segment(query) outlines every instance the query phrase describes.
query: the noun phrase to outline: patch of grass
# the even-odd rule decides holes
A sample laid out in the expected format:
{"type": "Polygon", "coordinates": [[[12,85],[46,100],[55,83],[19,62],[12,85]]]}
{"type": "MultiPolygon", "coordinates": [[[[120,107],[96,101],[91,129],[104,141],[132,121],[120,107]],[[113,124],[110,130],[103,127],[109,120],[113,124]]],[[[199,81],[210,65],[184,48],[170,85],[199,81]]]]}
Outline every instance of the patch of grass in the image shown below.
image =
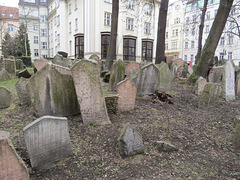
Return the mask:
{"type": "Polygon", "coordinates": [[[16,76],[12,75],[11,76],[11,80],[5,81],[0,81],[0,87],[3,87],[1,86],[8,88],[6,89],[10,89],[8,90],[12,92],[12,93],[16,93],[15,84],[17,83],[18,79],[16,76]]]}

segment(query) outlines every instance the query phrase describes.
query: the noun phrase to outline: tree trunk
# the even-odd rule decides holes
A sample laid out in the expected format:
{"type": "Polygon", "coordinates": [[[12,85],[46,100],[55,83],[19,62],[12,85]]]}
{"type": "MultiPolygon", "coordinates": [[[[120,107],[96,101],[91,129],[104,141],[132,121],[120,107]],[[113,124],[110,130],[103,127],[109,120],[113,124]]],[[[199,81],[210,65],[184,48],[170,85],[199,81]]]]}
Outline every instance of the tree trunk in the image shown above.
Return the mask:
{"type": "Polygon", "coordinates": [[[199,28],[199,34],[198,45],[198,49],[197,53],[195,57],[195,64],[197,64],[199,58],[201,53],[202,47],[202,40],[204,25],[205,16],[207,8],[208,0],[204,0],[204,4],[202,12],[201,21],[199,28]]]}
{"type": "Polygon", "coordinates": [[[156,57],[155,64],[159,64],[163,61],[164,62],[166,62],[165,53],[165,41],[166,23],[167,15],[169,0],[165,0],[161,1],[161,2],[159,14],[158,23],[157,43],[156,52],[156,57]]]}
{"type": "Polygon", "coordinates": [[[113,61],[116,57],[116,43],[117,39],[118,23],[119,5],[119,0],[113,0],[112,3],[112,12],[111,29],[110,40],[108,50],[106,64],[106,70],[111,70],[111,66],[113,65],[113,61]]]}
{"type": "Polygon", "coordinates": [[[212,25],[212,27],[207,39],[200,56],[197,64],[191,77],[189,78],[194,78],[201,76],[205,78],[207,78],[209,72],[212,67],[213,67],[214,63],[214,54],[221,36],[230,11],[233,3],[233,0],[221,0],[220,3],[215,19],[212,25]]]}

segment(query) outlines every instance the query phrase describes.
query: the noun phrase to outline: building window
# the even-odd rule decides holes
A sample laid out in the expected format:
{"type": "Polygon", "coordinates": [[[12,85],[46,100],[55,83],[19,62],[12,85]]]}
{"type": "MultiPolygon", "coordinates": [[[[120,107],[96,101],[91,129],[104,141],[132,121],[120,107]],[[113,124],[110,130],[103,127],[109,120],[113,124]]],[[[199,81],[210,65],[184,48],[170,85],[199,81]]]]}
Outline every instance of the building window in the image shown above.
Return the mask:
{"type": "Polygon", "coordinates": [[[188,49],[188,42],[185,42],[185,49],[188,49]]]}
{"type": "Polygon", "coordinates": [[[105,12],[104,17],[104,25],[107,26],[111,26],[111,24],[112,14],[107,12],[105,12]]]}
{"type": "Polygon", "coordinates": [[[57,34],[57,44],[60,45],[60,34],[57,34]]]}
{"type": "Polygon", "coordinates": [[[46,23],[46,16],[40,16],[40,22],[44,23],[45,21],[46,23]]]}
{"type": "Polygon", "coordinates": [[[165,39],[168,39],[168,32],[166,32],[165,35],[165,39]]]}
{"type": "Polygon", "coordinates": [[[231,35],[229,36],[228,37],[228,44],[231,45],[233,44],[233,36],[231,35]]]}
{"type": "Polygon", "coordinates": [[[11,32],[13,31],[13,24],[8,24],[8,31],[11,32]]]}
{"type": "Polygon", "coordinates": [[[57,31],[55,31],[55,40],[57,40],[57,31]]]}
{"type": "Polygon", "coordinates": [[[71,14],[72,10],[71,6],[71,2],[68,6],[69,14],[71,14]]]}
{"type": "Polygon", "coordinates": [[[228,52],[228,60],[232,60],[232,52],[228,52]]]}
{"type": "Polygon", "coordinates": [[[224,41],[224,37],[221,37],[220,41],[220,45],[223,46],[224,46],[225,42],[224,41]]]}
{"type": "Polygon", "coordinates": [[[151,24],[149,23],[145,23],[144,33],[149,34],[150,34],[150,28],[151,24]]]}
{"type": "Polygon", "coordinates": [[[223,60],[224,58],[224,53],[222,52],[220,53],[219,54],[219,60],[223,60]]]}
{"type": "Polygon", "coordinates": [[[150,15],[151,15],[152,11],[152,5],[148,3],[146,4],[145,4],[144,8],[145,6],[145,14],[150,15]]]}
{"type": "Polygon", "coordinates": [[[206,25],[205,32],[208,33],[209,33],[209,25],[206,25]]]}
{"type": "Polygon", "coordinates": [[[134,7],[134,0],[128,0],[127,3],[126,8],[129,9],[133,9],[134,7]]]}
{"type": "Polygon", "coordinates": [[[78,18],[76,18],[75,21],[75,30],[78,30],[78,18]]]}
{"type": "Polygon", "coordinates": [[[176,24],[180,23],[180,18],[176,18],[175,20],[174,18],[174,24],[176,24]]]}
{"type": "Polygon", "coordinates": [[[38,41],[38,36],[34,36],[34,43],[36,43],[37,45],[38,41]]]}
{"type": "Polygon", "coordinates": [[[191,54],[190,59],[191,62],[195,61],[194,60],[194,56],[195,55],[191,54]]]}
{"type": "Polygon", "coordinates": [[[195,15],[192,16],[193,22],[196,22],[197,20],[197,16],[195,15]]]}
{"type": "Polygon", "coordinates": [[[189,33],[189,29],[186,29],[185,34],[186,38],[187,37],[189,33]]]}
{"type": "Polygon", "coordinates": [[[46,3],[46,0],[40,0],[41,3],[46,3]]]}
{"type": "Polygon", "coordinates": [[[171,47],[172,45],[171,49],[177,49],[177,41],[173,41],[171,47]]]}
{"type": "Polygon", "coordinates": [[[153,42],[149,41],[142,41],[142,60],[146,60],[148,62],[152,62],[153,47],[153,42]]]}
{"type": "Polygon", "coordinates": [[[104,0],[105,2],[112,3],[112,0],[104,0]]]}
{"type": "Polygon", "coordinates": [[[34,56],[39,56],[39,54],[38,49],[34,49],[34,56]]]}
{"type": "Polygon", "coordinates": [[[179,55],[173,55],[173,60],[175,60],[179,58],[179,55]]]}
{"type": "Polygon", "coordinates": [[[210,11],[207,11],[206,14],[206,19],[209,20],[210,18],[210,11]]]}
{"type": "Polygon", "coordinates": [[[131,18],[127,18],[126,21],[126,29],[129,30],[133,30],[133,19],[131,18]]]}
{"type": "Polygon", "coordinates": [[[176,29],[172,31],[172,36],[174,37],[178,36],[178,29],[176,29]]]}
{"type": "Polygon", "coordinates": [[[75,11],[78,7],[78,0],[75,0],[75,11]]]}
{"type": "Polygon", "coordinates": [[[196,35],[195,34],[195,28],[192,28],[192,36],[196,35]]]}
{"type": "Polygon", "coordinates": [[[128,38],[124,38],[123,41],[123,60],[128,60],[135,61],[136,59],[136,39],[128,38]]]}
{"type": "Polygon", "coordinates": [[[101,39],[101,57],[102,59],[106,59],[107,58],[107,54],[110,40],[110,35],[108,34],[102,34],[101,39]]]}
{"type": "Polygon", "coordinates": [[[72,41],[69,41],[69,53],[71,57],[72,54],[72,41]]]}
{"type": "Polygon", "coordinates": [[[57,22],[57,26],[61,25],[60,24],[60,15],[58,15],[56,21],[57,22]]]}
{"type": "Polygon", "coordinates": [[[165,43],[165,50],[168,50],[168,43],[165,43]]]}
{"type": "Polygon", "coordinates": [[[47,49],[47,42],[41,42],[41,49],[47,49]]]}
{"type": "Polygon", "coordinates": [[[33,30],[38,30],[38,24],[34,23],[33,26],[33,30]]]}
{"type": "Polygon", "coordinates": [[[195,42],[193,41],[191,41],[191,48],[195,48],[194,47],[195,42]]]}
{"type": "Polygon", "coordinates": [[[71,27],[71,22],[69,22],[69,33],[71,33],[72,32],[71,27]]]}
{"type": "Polygon", "coordinates": [[[84,35],[76,35],[75,38],[75,58],[80,59],[82,59],[84,56],[84,35]]]}
{"type": "Polygon", "coordinates": [[[47,36],[47,29],[41,29],[40,35],[43,36],[47,36]]]}
{"type": "Polygon", "coordinates": [[[53,41],[53,34],[51,34],[51,38],[50,39],[52,43],[53,41]]]}
{"type": "Polygon", "coordinates": [[[186,17],[186,24],[189,24],[190,20],[190,18],[188,17],[186,17]]]}

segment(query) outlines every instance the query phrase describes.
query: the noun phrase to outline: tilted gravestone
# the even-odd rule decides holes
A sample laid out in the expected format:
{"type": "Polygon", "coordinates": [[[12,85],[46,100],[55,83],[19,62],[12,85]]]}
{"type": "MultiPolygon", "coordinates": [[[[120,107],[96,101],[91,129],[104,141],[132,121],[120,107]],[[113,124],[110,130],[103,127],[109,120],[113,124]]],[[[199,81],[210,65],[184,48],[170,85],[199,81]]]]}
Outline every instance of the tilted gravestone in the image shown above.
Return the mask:
{"type": "Polygon", "coordinates": [[[24,65],[22,60],[20,59],[16,59],[15,64],[16,62],[16,68],[17,70],[21,70],[24,69],[25,65],[24,65]]]}
{"type": "Polygon", "coordinates": [[[138,72],[140,71],[140,67],[139,63],[135,62],[131,62],[126,65],[125,73],[128,78],[129,78],[133,71],[138,72]]]}
{"type": "Polygon", "coordinates": [[[22,78],[20,77],[26,78],[30,78],[31,76],[31,75],[27,69],[23,69],[25,70],[21,70],[18,74],[18,78],[22,78]]]}
{"type": "Polygon", "coordinates": [[[158,88],[159,84],[159,70],[156,65],[152,64],[147,64],[149,65],[144,66],[138,73],[137,77],[133,79],[133,83],[134,81],[137,87],[137,94],[140,95],[145,95],[154,93],[158,88]]]}
{"type": "Polygon", "coordinates": [[[38,71],[39,71],[48,63],[50,62],[46,59],[42,58],[34,61],[34,66],[37,70],[38,71]]]}
{"type": "Polygon", "coordinates": [[[223,66],[216,66],[218,67],[213,67],[209,72],[208,78],[208,82],[217,83],[218,83],[222,82],[223,72],[223,66]]]}
{"type": "Polygon", "coordinates": [[[124,127],[118,139],[118,142],[119,154],[123,157],[131,156],[137,154],[144,153],[144,147],[142,138],[141,134],[140,134],[135,130],[133,128],[128,122],[124,127]]]}
{"type": "Polygon", "coordinates": [[[4,87],[0,87],[0,109],[7,108],[11,105],[11,93],[8,89],[4,87]]]}
{"type": "Polygon", "coordinates": [[[111,91],[115,91],[118,83],[123,80],[124,80],[125,76],[125,65],[123,61],[122,60],[118,60],[112,65],[110,75],[109,86],[109,90],[111,91]]]}
{"type": "Polygon", "coordinates": [[[133,109],[134,109],[136,96],[137,90],[136,85],[132,82],[130,80],[126,79],[127,80],[122,81],[117,85],[118,101],[118,111],[129,111],[133,109]]]}
{"type": "Polygon", "coordinates": [[[28,171],[26,166],[15,150],[13,145],[10,139],[10,133],[4,131],[0,131],[0,179],[3,180],[12,180],[16,179],[23,180],[28,180],[29,178],[29,176],[28,171]]]}
{"type": "Polygon", "coordinates": [[[187,78],[188,74],[188,66],[187,62],[183,62],[183,64],[182,65],[178,67],[176,74],[176,77],[179,78],[187,78]]]}
{"type": "Polygon", "coordinates": [[[63,55],[58,54],[56,55],[55,55],[53,60],[52,61],[53,64],[56,64],[64,67],[68,67],[68,64],[67,59],[62,56],[63,55]]]}
{"type": "Polygon", "coordinates": [[[15,74],[15,60],[9,59],[4,59],[4,66],[7,72],[11,74],[15,74]]]}
{"type": "Polygon", "coordinates": [[[159,84],[158,89],[167,90],[171,89],[172,84],[173,76],[170,70],[169,69],[168,65],[164,62],[162,62],[159,66],[159,84]]]}
{"type": "Polygon", "coordinates": [[[27,87],[31,99],[31,103],[35,112],[38,117],[46,115],[63,116],[67,116],[79,114],[80,111],[74,86],[72,77],[70,75],[66,75],[62,74],[55,69],[51,64],[47,64],[39,71],[30,78],[28,82],[27,87]]]}
{"type": "Polygon", "coordinates": [[[33,168],[40,169],[48,169],[52,167],[56,161],[69,156],[72,154],[71,143],[69,134],[67,118],[63,117],[44,116],[34,121],[23,129],[24,137],[31,164],[33,168]]]}
{"type": "Polygon", "coordinates": [[[28,79],[22,78],[20,78],[18,82],[15,85],[15,86],[19,100],[20,100],[20,104],[22,105],[26,105],[27,106],[31,105],[31,101],[28,90],[26,86],[27,86],[28,79]]]}
{"type": "Polygon", "coordinates": [[[195,90],[195,94],[200,95],[201,95],[207,82],[205,78],[201,77],[199,77],[195,84],[194,88],[195,90]]]}
{"type": "Polygon", "coordinates": [[[235,75],[234,68],[231,62],[229,61],[227,61],[224,66],[223,75],[222,83],[223,87],[223,97],[228,101],[234,100],[235,98],[235,75]]]}
{"type": "Polygon", "coordinates": [[[11,77],[9,73],[3,68],[4,69],[0,70],[0,81],[6,81],[11,79],[11,77]]]}
{"type": "Polygon", "coordinates": [[[106,104],[104,98],[100,80],[100,76],[98,70],[98,63],[94,60],[81,60],[73,66],[72,70],[72,74],[76,91],[81,112],[83,123],[87,124],[92,123],[99,125],[102,124],[111,124],[107,112],[106,104]]]}

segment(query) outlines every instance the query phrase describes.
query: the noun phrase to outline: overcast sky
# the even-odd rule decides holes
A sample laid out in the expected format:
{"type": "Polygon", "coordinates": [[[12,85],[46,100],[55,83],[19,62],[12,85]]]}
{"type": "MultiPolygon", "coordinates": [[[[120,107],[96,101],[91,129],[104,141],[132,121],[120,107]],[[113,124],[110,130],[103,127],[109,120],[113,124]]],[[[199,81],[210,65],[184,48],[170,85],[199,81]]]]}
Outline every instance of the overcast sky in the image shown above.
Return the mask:
{"type": "Polygon", "coordinates": [[[0,5],[4,6],[17,7],[18,7],[18,4],[19,0],[0,0],[0,5]]]}

